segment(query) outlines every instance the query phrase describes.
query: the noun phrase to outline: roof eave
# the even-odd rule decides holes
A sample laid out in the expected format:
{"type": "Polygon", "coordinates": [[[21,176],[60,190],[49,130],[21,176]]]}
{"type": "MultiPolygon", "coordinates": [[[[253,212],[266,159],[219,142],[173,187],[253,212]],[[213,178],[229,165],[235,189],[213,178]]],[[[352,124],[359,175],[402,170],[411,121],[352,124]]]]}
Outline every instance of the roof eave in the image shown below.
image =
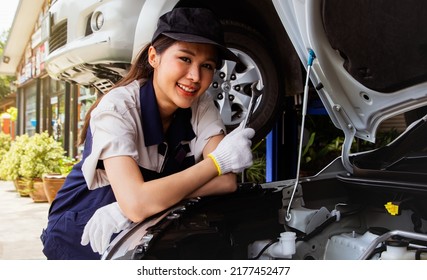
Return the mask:
{"type": "Polygon", "coordinates": [[[16,12],[3,53],[0,62],[0,75],[10,75],[12,76],[16,74],[17,68],[25,51],[25,49],[34,31],[34,25],[37,20],[43,6],[44,0],[20,0],[16,12]]]}

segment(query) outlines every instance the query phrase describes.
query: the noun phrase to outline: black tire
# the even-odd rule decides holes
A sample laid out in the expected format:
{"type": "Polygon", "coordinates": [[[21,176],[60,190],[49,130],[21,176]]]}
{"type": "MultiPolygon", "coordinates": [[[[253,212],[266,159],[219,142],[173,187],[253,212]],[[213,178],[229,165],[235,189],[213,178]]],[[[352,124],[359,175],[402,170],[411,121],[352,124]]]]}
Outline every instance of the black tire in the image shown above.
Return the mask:
{"type": "Polygon", "coordinates": [[[259,32],[245,25],[232,21],[223,21],[223,25],[225,36],[225,40],[228,47],[241,58],[243,63],[237,65],[233,62],[226,61],[221,69],[217,71],[209,91],[216,103],[220,111],[228,131],[233,130],[245,119],[251,95],[251,84],[257,80],[261,80],[263,94],[259,98],[249,125],[257,132],[252,141],[254,145],[264,138],[270,132],[278,114],[283,108],[284,93],[281,95],[278,76],[276,68],[273,62],[274,54],[269,51],[267,42],[259,32]]]}

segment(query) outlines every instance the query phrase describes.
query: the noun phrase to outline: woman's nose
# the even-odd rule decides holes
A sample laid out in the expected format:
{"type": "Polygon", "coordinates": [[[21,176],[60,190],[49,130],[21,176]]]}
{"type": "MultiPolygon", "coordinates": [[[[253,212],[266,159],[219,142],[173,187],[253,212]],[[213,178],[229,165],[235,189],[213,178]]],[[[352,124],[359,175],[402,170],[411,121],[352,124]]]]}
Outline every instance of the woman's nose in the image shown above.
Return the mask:
{"type": "Polygon", "coordinates": [[[189,79],[193,81],[194,82],[198,82],[200,79],[200,69],[196,65],[192,65],[189,70],[187,75],[189,79]]]}

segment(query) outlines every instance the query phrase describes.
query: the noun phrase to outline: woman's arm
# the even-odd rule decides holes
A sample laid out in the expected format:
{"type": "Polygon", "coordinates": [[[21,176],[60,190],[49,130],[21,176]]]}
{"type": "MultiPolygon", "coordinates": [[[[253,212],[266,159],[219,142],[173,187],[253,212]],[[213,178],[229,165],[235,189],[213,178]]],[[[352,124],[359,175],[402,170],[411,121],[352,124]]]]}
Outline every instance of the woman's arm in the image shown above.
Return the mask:
{"type": "Polygon", "coordinates": [[[222,134],[211,138],[206,145],[203,151],[204,159],[195,165],[183,171],[153,181],[145,182],[135,161],[131,158],[126,156],[114,157],[104,160],[104,164],[112,187],[120,207],[126,216],[131,220],[135,222],[141,221],[152,215],[157,213],[177,203],[185,198],[229,193],[236,190],[236,175],[232,173],[217,176],[217,170],[212,160],[206,156],[215,149],[224,137],[222,134]]]}
{"type": "Polygon", "coordinates": [[[125,156],[118,156],[104,160],[104,165],[110,182],[117,201],[125,216],[134,222],[139,222],[177,203],[191,194],[196,192],[198,189],[217,176],[217,170],[213,161],[208,157],[195,165],[180,172],[158,179],[146,182],[144,180],[137,164],[131,157],[125,156]]]}
{"type": "Polygon", "coordinates": [[[155,180],[145,182],[139,170],[137,163],[130,156],[122,156],[112,157],[104,160],[105,169],[117,201],[124,214],[131,220],[135,222],[141,221],[173,205],[187,197],[203,194],[205,195],[219,193],[218,184],[222,183],[234,191],[236,182],[232,182],[233,176],[225,175],[219,177],[218,181],[209,182],[220,174],[238,173],[252,164],[251,143],[250,139],[254,136],[254,129],[246,128],[242,130],[235,130],[222,139],[215,137],[210,140],[204,149],[204,159],[196,164],[180,172],[155,180]],[[206,154],[212,151],[208,157],[206,154]],[[230,185],[226,185],[227,181],[230,185]]]}

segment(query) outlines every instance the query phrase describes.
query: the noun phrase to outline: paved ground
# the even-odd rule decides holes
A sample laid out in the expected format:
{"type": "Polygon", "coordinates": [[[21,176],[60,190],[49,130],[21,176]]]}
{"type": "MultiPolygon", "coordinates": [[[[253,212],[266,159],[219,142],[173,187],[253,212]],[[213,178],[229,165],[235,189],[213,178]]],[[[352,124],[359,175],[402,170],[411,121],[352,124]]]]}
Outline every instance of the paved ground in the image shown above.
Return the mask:
{"type": "Polygon", "coordinates": [[[50,204],[46,202],[44,203],[36,203],[29,197],[20,197],[16,191],[12,182],[0,181],[0,260],[41,260],[46,259],[42,252],[42,245],[39,237],[43,228],[46,226],[48,209],[50,204]]]}

